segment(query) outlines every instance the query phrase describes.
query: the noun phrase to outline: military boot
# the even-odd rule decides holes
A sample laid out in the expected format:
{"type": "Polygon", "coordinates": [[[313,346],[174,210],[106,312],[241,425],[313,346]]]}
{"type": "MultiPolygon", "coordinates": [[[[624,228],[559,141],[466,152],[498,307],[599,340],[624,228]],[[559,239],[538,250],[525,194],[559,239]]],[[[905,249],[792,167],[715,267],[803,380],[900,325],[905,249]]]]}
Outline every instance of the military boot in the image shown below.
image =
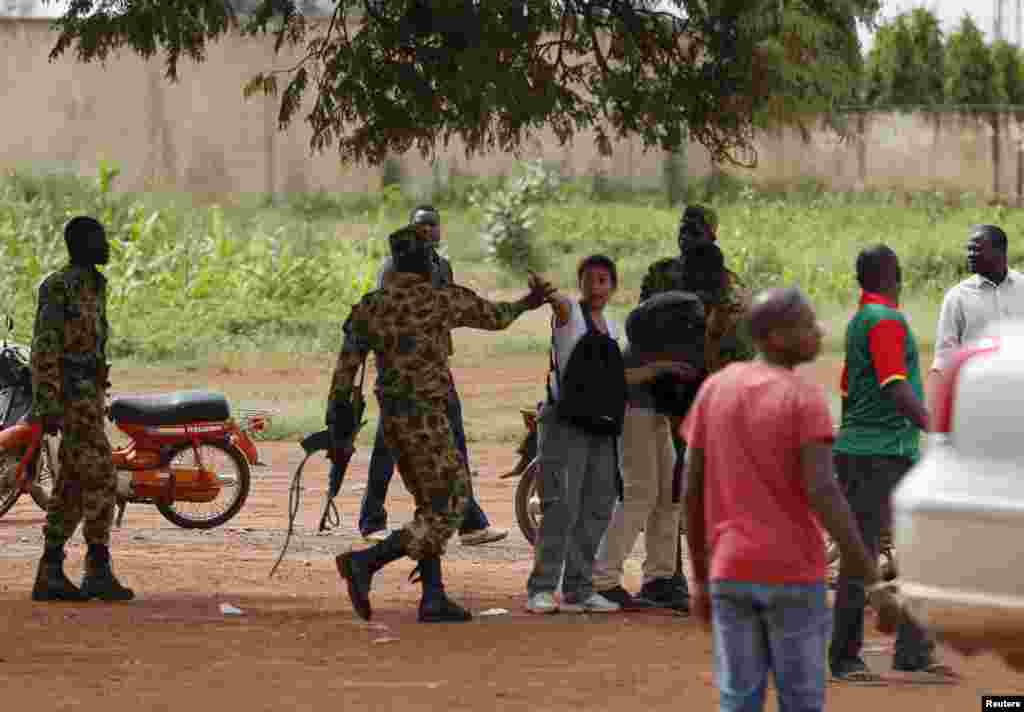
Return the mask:
{"type": "Polygon", "coordinates": [[[369,597],[373,575],[386,565],[406,555],[406,550],[402,540],[402,531],[395,531],[382,541],[364,550],[345,553],[336,557],[336,564],[340,575],[346,582],[349,596],[357,615],[364,620],[370,620],[372,613],[369,597]]]}
{"type": "Polygon", "coordinates": [[[63,547],[47,547],[40,560],[36,578],[32,593],[32,600],[39,601],[86,601],[90,598],[71,582],[66,576],[63,569],[63,563],[65,556],[63,547]]]}
{"type": "Polygon", "coordinates": [[[419,622],[433,623],[444,622],[466,622],[472,619],[471,613],[448,598],[443,585],[441,563],[440,557],[436,556],[420,560],[418,567],[421,579],[423,591],[418,613],[419,622]]]}
{"type": "Polygon", "coordinates": [[[115,577],[112,570],[109,550],[108,546],[97,544],[89,544],[85,564],[86,568],[82,583],[82,591],[90,597],[106,601],[125,601],[134,599],[134,592],[130,589],[123,586],[115,577]]]}

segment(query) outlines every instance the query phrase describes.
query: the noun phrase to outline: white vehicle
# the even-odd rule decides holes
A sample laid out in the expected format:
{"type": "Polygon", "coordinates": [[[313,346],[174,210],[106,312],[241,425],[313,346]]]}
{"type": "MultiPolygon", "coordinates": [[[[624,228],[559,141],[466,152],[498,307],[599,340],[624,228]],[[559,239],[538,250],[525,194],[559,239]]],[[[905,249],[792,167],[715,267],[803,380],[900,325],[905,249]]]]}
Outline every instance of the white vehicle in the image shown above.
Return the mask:
{"type": "Polygon", "coordinates": [[[900,559],[898,589],[910,615],[935,633],[938,639],[965,653],[995,651],[1014,669],[1024,670],[1024,566],[1019,559],[1024,543],[1024,323],[1004,323],[985,338],[962,349],[946,372],[931,405],[931,433],[921,458],[896,489],[893,498],[894,543],[900,559]]]}

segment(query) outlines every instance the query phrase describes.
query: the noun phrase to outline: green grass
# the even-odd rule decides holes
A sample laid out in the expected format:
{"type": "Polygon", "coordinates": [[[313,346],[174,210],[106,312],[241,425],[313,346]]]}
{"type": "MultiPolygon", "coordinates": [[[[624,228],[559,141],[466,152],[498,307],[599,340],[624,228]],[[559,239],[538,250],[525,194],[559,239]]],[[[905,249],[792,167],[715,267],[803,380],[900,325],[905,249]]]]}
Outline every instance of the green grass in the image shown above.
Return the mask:
{"type": "MultiPolygon", "coordinates": [[[[392,187],[376,195],[295,194],[271,203],[260,196],[239,196],[220,205],[198,204],[185,195],[116,193],[105,181],[27,170],[0,177],[0,308],[16,318],[15,340],[29,342],[39,280],[66,259],[60,230],[69,216],[86,212],[103,220],[114,243],[114,256],[106,271],[110,279],[111,354],[117,370],[139,381],[169,369],[178,375],[167,384],[187,382],[191,374],[220,367],[236,371],[315,358],[328,379],[343,320],[353,302],[373,284],[378,266],[387,252],[386,235],[405,221],[416,200],[392,187]]],[[[753,289],[796,283],[810,295],[828,329],[826,351],[840,353],[845,323],[858,295],[853,266],[858,251],[871,243],[886,242],[900,255],[905,281],[903,302],[922,351],[930,351],[942,292],[965,275],[963,242],[969,225],[980,222],[998,223],[1012,236],[1024,231],[1023,213],[982,204],[969,195],[829,194],[812,183],[766,190],[727,177],[688,183],[687,199],[712,205],[720,215],[719,238],[729,266],[753,289]]],[[[576,263],[587,254],[602,252],[616,259],[621,284],[609,311],[621,323],[637,301],[641,278],[652,261],[677,253],[675,234],[681,209],[656,193],[631,193],[622,186],[596,193],[591,179],[581,179],[539,199],[532,235],[546,278],[576,296],[576,263]]],[[[472,190],[499,190],[500,181],[477,183],[462,178],[434,199],[444,220],[444,247],[454,266],[457,281],[491,298],[516,299],[525,292],[525,274],[489,261],[482,237],[485,210],[468,198],[472,190]]],[[[539,310],[504,332],[466,337],[456,332],[456,365],[497,364],[522,358],[532,365],[549,348],[548,310],[539,310]]],[[[325,382],[316,382],[282,400],[279,391],[229,393],[233,400],[270,401],[281,411],[269,435],[290,438],[321,428],[325,382]]],[[[497,402],[468,415],[470,435],[515,439],[521,423],[498,413],[514,399],[530,402],[532,387],[523,385],[510,394],[498,391],[488,396],[497,402]]],[[[372,437],[377,407],[371,398],[362,438],[372,437]]]]}

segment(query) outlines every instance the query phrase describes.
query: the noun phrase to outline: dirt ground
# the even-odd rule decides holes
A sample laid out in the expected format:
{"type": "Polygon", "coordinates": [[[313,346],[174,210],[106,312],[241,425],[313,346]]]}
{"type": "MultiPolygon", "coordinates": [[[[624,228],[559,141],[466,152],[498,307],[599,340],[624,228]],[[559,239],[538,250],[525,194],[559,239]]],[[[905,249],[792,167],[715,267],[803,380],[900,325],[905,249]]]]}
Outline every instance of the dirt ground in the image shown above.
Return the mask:
{"type": "MultiPolygon", "coordinates": [[[[139,596],[130,604],[35,604],[28,597],[41,544],[42,514],[26,496],[0,522],[0,677],[5,709],[138,711],[145,710],[400,710],[623,710],[716,709],[710,636],[693,620],[661,612],[537,617],[525,613],[525,583],[532,561],[532,549],[515,527],[513,507],[514,479],[498,479],[515,464],[514,444],[470,443],[477,495],[494,524],[512,530],[506,542],[468,549],[453,541],[444,567],[450,593],[477,613],[497,608],[508,611],[462,625],[428,626],[414,620],[420,585],[407,582],[411,562],[390,565],[375,581],[373,623],[363,623],[353,614],[334,567],[333,557],[359,541],[354,525],[368,465],[368,448],[358,450],[338,503],[342,525],[324,536],[314,533],[323,502],[327,462],[317,457],[307,465],[300,514],[287,556],[273,579],[267,577],[285,539],[290,479],[303,451],[294,443],[260,443],[265,468],[255,468],[251,496],[240,514],[225,526],[208,532],[184,531],[163,520],[153,507],[130,506],[123,527],[112,536],[116,572],[139,596]],[[241,616],[221,613],[224,602],[242,610],[241,616]]],[[[886,687],[829,686],[828,707],[833,710],[974,710],[983,694],[1024,693],[1024,680],[990,654],[965,659],[946,649],[943,654],[964,676],[956,685],[928,684],[894,675],[886,687]]],[[[504,383],[534,379],[543,370],[543,356],[536,356],[520,371],[494,379],[493,370],[462,368],[457,373],[470,425],[490,412],[480,404],[497,400],[508,409],[531,403],[501,398],[504,383]]],[[[877,672],[889,670],[892,640],[869,630],[866,659],[877,672]]],[[[388,504],[393,526],[411,516],[410,500],[396,476],[388,504]]],[[[249,381],[233,383],[231,374],[191,373],[190,379],[230,390],[250,385],[258,376],[247,370],[249,381]]],[[[643,539],[627,565],[627,587],[636,590],[640,581],[643,539]]],[[[69,548],[68,571],[78,577],[85,549],[79,534],[69,548]]],[[[149,375],[149,388],[186,387],[180,380],[149,375]]],[[[834,363],[813,366],[815,377],[834,379],[834,363]]],[[[267,377],[280,383],[295,375],[284,371],[267,377]]]]}

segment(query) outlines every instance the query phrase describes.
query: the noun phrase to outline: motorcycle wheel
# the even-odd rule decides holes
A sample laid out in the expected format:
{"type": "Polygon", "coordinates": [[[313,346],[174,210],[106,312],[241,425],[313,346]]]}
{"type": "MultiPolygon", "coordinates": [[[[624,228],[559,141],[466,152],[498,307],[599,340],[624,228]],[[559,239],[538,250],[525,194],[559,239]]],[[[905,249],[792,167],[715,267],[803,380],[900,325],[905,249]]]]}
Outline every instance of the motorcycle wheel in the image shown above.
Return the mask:
{"type": "Polygon", "coordinates": [[[59,435],[48,435],[43,438],[41,446],[42,450],[41,455],[33,462],[37,467],[35,481],[36,486],[30,489],[30,495],[37,506],[44,511],[48,511],[48,505],[56,486],[56,480],[58,469],[59,435]]]}
{"type": "Polygon", "coordinates": [[[540,499],[537,484],[539,473],[539,461],[535,458],[524,470],[516,489],[515,498],[515,512],[518,525],[523,535],[531,545],[535,545],[539,531],[542,516],[540,510],[540,499]]]}
{"type": "MultiPolygon", "coordinates": [[[[204,465],[213,460],[216,474],[222,481],[222,489],[215,500],[205,503],[186,502],[156,503],[157,510],[170,522],[185,529],[211,529],[222,525],[234,517],[245,503],[250,489],[250,466],[243,453],[235,445],[219,442],[203,442],[199,447],[204,465]],[[221,506],[216,514],[205,516],[198,513],[201,508],[214,507],[221,506]],[[226,467],[234,468],[235,476],[226,475],[226,467]],[[225,498],[227,492],[233,493],[225,498]]],[[[182,444],[171,451],[170,462],[179,466],[192,467],[198,466],[192,444],[182,444]]]]}

